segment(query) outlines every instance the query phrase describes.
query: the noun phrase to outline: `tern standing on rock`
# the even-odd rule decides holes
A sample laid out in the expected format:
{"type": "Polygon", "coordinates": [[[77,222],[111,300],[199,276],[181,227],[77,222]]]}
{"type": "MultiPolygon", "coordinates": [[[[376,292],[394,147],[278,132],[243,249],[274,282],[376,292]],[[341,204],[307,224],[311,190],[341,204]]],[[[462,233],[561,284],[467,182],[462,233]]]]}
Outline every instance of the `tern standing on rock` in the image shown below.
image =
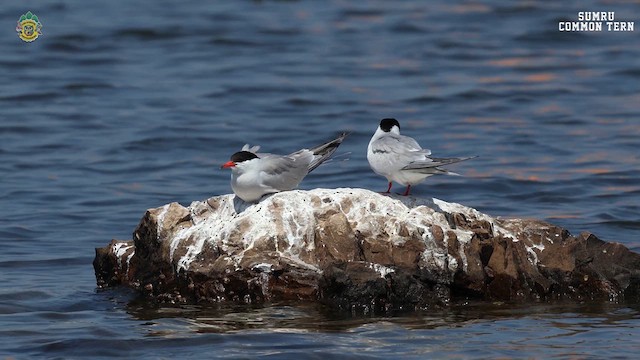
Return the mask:
{"type": "Polygon", "coordinates": [[[234,193],[245,202],[256,202],[267,194],[295,189],[305,176],[327,160],[336,150],[349,133],[343,133],[335,139],[310,149],[302,149],[288,155],[263,154],[257,153],[259,147],[250,147],[246,144],[242,150],[233,154],[228,162],[224,163],[220,168],[231,168],[231,186],[234,193]]]}
{"type": "Polygon", "coordinates": [[[368,144],[367,158],[371,168],[374,172],[387,178],[389,183],[386,193],[390,192],[393,181],[407,187],[404,196],[409,195],[411,186],[420,183],[430,176],[435,174],[460,175],[438,167],[470,159],[476,157],[454,158],[436,158],[430,157],[431,151],[423,148],[411,137],[400,135],[400,126],[398,120],[391,118],[384,118],[368,144]]]}

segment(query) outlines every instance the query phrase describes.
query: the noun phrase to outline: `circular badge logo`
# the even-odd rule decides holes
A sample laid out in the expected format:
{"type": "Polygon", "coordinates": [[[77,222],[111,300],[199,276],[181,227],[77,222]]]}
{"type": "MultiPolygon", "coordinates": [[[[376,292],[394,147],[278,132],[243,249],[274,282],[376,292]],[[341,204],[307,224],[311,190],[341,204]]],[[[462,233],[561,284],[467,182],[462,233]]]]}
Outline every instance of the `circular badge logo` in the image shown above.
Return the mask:
{"type": "Polygon", "coordinates": [[[22,15],[19,19],[17,25],[16,30],[20,39],[26,42],[31,42],[37,39],[39,35],[42,35],[42,25],[39,20],[37,16],[28,11],[27,13],[22,15]]]}

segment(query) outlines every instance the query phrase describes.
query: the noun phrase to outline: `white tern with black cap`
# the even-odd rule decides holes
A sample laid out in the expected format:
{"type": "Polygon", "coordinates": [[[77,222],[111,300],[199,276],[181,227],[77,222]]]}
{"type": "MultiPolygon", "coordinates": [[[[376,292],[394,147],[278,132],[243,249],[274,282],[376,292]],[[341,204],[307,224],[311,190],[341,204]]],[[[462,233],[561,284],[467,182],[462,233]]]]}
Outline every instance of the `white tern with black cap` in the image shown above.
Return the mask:
{"type": "Polygon", "coordinates": [[[367,159],[374,172],[385,177],[389,181],[386,193],[390,192],[393,181],[407,187],[404,196],[409,195],[411,186],[420,183],[430,176],[437,174],[459,175],[439,167],[470,159],[476,157],[452,158],[439,158],[431,157],[431,151],[423,148],[413,138],[401,135],[399,122],[392,118],[384,118],[381,122],[369,143],[367,151],[367,159]]]}
{"type": "Polygon", "coordinates": [[[260,147],[244,145],[243,150],[233,154],[228,162],[223,164],[221,168],[231,168],[231,186],[234,193],[245,202],[256,202],[267,194],[296,189],[305,176],[327,160],[336,150],[349,133],[343,133],[335,139],[310,149],[302,149],[288,155],[280,155],[261,153],[256,153],[260,147]]]}

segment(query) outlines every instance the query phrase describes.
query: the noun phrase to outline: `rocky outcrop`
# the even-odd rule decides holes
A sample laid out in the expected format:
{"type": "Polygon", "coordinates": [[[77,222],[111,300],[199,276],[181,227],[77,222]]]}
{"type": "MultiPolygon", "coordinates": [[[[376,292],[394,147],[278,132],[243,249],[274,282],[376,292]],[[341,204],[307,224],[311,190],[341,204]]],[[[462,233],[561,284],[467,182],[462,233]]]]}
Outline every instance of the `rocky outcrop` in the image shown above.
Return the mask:
{"type": "Polygon", "coordinates": [[[147,211],[133,234],[133,241],[113,240],[107,247],[97,249],[94,264],[98,286],[104,287],[122,284],[134,288],[159,301],[176,302],[207,302],[230,301],[259,302],[282,300],[316,300],[346,308],[358,306],[374,309],[429,307],[446,305],[449,301],[462,298],[508,301],[532,301],[561,299],[614,301],[640,297],[640,256],[617,243],[606,243],[589,233],[573,236],[566,230],[542,221],[494,218],[462,205],[442,201],[383,195],[362,189],[317,189],[309,191],[295,190],[272,195],[255,204],[244,203],[230,194],[194,202],[188,207],[173,203],[147,211]]]}

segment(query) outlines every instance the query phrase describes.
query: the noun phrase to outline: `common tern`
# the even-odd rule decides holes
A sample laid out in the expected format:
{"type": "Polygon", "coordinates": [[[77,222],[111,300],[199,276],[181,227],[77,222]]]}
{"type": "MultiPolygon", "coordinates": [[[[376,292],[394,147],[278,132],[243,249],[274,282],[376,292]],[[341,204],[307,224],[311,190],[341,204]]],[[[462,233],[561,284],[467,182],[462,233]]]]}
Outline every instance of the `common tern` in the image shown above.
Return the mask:
{"type": "Polygon", "coordinates": [[[228,162],[224,163],[220,168],[231,168],[231,186],[234,193],[245,202],[256,202],[267,194],[295,189],[305,176],[327,160],[336,150],[349,133],[341,133],[337,138],[310,149],[302,149],[288,155],[281,155],[258,153],[259,147],[246,145],[240,151],[233,154],[228,162]]]}
{"type": "Polygon", "coordinates": [[[460,175],[438,167],[467,160],[476,157],[452,158],[437,158],[431,157],[431,151],[423,148],[411,137],[400,135],[400,126],[398,120],[391,118],[386,118],[381,120],[380,124],[369,143],[367,151],[367,159],[374,172],[385,177],[389,181],[386,193],[390,193],[393,181],[407,187],[403,196],[409,195],[411,186],[420,183],[428,177],[437,174],[460,175]]]}

